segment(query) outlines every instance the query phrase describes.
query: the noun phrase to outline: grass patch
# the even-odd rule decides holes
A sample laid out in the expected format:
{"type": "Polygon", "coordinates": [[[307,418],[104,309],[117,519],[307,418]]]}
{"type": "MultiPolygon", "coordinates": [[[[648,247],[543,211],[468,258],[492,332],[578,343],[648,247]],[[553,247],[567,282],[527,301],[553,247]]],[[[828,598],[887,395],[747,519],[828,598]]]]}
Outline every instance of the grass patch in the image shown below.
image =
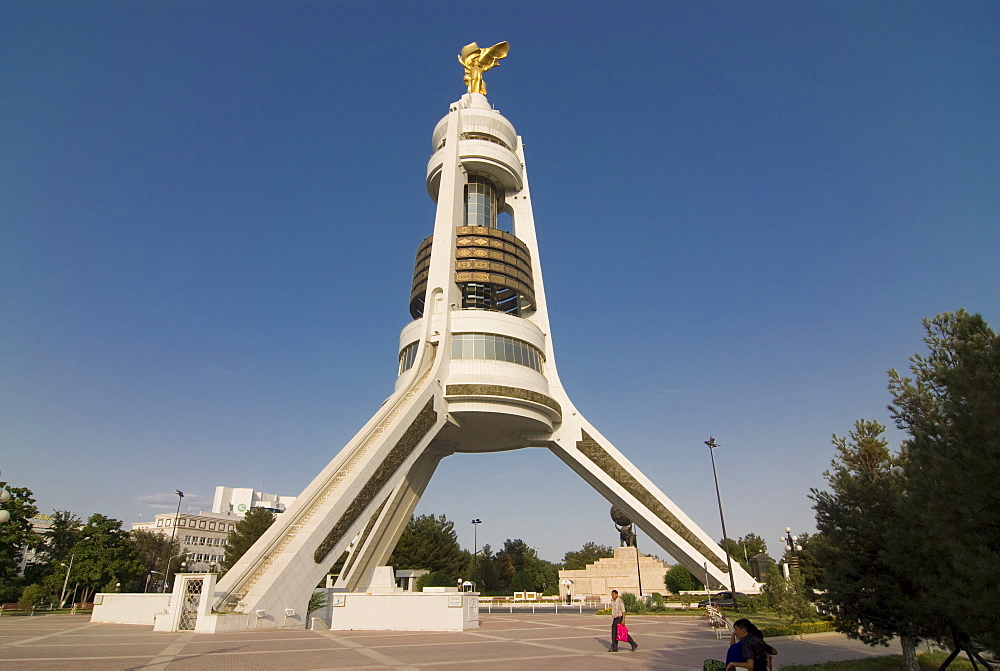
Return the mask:
{"type": "MultiPolygon", "coordinates": [[[[891,655],[843,661],[815,664],[782,666],[782,671],[901,671],[903,667],[902,655],[891,655]]],[[[940,651],[936,651],[928,653],[918,653],[918,661],[922,670],[936,671],[947,657],[949,653],[940,651]]],[[[958,671],[972,670],[973,668],[966,658],[959,658],[952,662],[948,669],[958,671]]]]}

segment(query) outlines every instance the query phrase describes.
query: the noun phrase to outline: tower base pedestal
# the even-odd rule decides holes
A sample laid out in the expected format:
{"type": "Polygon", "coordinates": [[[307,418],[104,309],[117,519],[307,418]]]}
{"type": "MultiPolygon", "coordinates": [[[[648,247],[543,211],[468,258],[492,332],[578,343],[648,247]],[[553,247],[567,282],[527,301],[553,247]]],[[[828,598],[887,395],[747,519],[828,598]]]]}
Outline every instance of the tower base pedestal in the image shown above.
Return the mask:
{"type": "Polygon", "coordinates": [[[479,627],[478,593],[453,591],[437,592],[359,593],[330,592],[328,606],[324,611],[314,614],[313,621],[318,621],[331,630],[425,631],[461,631],[479,627]]]}

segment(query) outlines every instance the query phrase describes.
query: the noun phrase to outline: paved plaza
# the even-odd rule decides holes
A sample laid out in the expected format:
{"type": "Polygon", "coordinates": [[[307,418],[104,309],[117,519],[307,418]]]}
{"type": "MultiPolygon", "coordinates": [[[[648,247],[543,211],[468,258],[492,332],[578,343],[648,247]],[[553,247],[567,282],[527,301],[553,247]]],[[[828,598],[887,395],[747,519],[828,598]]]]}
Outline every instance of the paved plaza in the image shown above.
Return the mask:
{"type": "MultiPolygon", "coordinates": [[[[481,613],[481,628],[464,632],[316,631],[294,630],[250,632],[227,634],[155,633],[148,626],[91,624],[87,615],[0,616],[0,668],[23,670],[50,669],[168,669],[172,670],[271,669],[284,671],[334,669],[574,669],[661,669],[669,671],[701,670],[705,658],[723,658],[729,640],[718,640],[703,618],[629,616],[628,624],[640,647],[637,652],[609,653],[609,617],[584,613],[516,613],[481,613]]],[[[776,670],[787,664],[852,659],[876,655],[899,654],[899,645],[874,649],[836,634],[817,634],[799,640],[778,637],[770,641],[781,653],[775,659],[776,670]]]]}

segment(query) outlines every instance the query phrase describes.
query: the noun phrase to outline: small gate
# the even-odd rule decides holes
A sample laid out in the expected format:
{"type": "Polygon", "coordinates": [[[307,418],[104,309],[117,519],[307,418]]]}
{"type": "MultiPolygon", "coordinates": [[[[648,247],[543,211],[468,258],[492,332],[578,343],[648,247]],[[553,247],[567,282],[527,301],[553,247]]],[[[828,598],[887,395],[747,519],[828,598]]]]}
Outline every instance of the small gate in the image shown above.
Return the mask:
{"type": "Polygon", "coordinates": [[[179,630],[194,630],[197,621],[198,613],[198,609],[203,591],[204,579],[200,578],[184,579],[184,588],[182,598],[181,612],[178,627],[179,630]]]}

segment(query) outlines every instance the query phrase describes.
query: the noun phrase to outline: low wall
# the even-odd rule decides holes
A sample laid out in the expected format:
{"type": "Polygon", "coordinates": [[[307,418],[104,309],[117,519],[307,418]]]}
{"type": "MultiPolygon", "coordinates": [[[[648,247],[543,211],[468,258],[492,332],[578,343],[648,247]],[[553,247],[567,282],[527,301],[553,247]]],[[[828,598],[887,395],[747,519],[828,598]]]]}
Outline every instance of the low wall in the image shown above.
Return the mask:
{"type": "Polygon", "coordinates": [[[347,593],[335,593],[331,595],[329,626],[331,630],[445,631],[459,631],[479,627],[478,593],[424,593],[402,592],[389,594],[347,593]]]}
{"type": "Polygon", "coordinates": [[[166,613],[172,595],[168,593],[98,593],[94,599],[94,605],[91,622],[100,623],[133,624],[154,625],[154,618],[157,613],[166,613]]]}

